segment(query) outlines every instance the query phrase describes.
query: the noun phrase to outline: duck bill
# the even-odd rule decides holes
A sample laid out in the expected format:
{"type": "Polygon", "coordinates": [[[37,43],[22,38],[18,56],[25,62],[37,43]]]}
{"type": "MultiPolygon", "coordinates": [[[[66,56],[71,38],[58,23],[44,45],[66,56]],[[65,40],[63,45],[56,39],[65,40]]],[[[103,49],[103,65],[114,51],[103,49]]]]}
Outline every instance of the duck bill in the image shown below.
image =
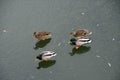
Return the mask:
{"type": "Polygon", "coordinates": [[[88,35],[91,35],[93,33],[91,32],[90,31],[88,35]]]}
{"type": "Polygon", "coordinates": [[[39,59],[35,58],[35,62],[41,61],[39,59]]]}
{"type": "Polygon", "coordinates": [[[91,43],[92,41],[93,40],[89,40],[88,43],[91,43]]]}
{"type": "Polygon", "coordinates": [[[69,41],[68,40],[68,44],[71,44],[73,42],[69,41]]]}

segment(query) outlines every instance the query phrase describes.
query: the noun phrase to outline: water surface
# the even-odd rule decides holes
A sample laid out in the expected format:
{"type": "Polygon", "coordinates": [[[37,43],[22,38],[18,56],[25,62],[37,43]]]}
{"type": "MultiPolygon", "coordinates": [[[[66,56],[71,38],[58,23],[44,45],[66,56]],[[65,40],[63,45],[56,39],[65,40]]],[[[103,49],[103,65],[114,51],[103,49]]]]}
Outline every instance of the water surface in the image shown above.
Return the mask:
{"type": "Polygon", "coordinates": [[[120,57],[120,19],[120,15],[119,17],[120,12],[119,7],[120,7],[119,0],[1,0],[0,3],[0,72],[0,80],[120,80],[120,63],[119,65],[120,57]],[[94,33],[91,35],[92,43],[84,46],[77,50],[73,49],[75,48],[67,43],[71,37],[68,35],[72,31],[79,28],[84,28],[88,29],[94,33]],[[58,53],[56,57],[52,58],[52,60],[47,63],[43,62],[35,62],[34,59],[40,52],[45,50],[50,50],[54,51],[58,53]],[[44,43],[42,42],[37,42],[33,35],[33,31],[48,31],[52,32],[52,38],[44,43]]]}

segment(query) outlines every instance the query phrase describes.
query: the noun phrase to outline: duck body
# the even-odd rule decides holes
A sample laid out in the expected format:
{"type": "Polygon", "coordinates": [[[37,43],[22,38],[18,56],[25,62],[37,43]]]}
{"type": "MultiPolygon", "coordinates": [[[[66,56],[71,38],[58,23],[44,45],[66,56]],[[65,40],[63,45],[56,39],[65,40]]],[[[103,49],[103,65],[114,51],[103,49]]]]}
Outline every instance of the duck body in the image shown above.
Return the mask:
{"type": "Polygon", "coordinates": [[[90,43],[93,41],[88,38],[81,38],[83,39],[79,39],[76,41],[76,45],[81,45],[79,46],[90,43]]]}
{"type": "Polygon", "coordinates": [[[53,57],[57,55],[58,54],[52,51],[44,51],[40,53],[36,58],[36,60],[40,60],[47,61],[51,59],[53,57]]]}
{"type": "Polygon", "coordinates": [[[42,32],[34,32],[33,36],[38,40],[38,41],[47,39],[51,38],[52,34],[51,36],[51,32],[48,32],[44,31],[42,32]]]}
{"type": "Polygon", "coordinates": [[[81,38],[77,39],[75,38],[71,38],[69,42],[70,44],[75,45],[76,50],[77,49],[81,46],[92,42],[92,40],[88,38],[81,38]]]}
{"type": "Polygon", "coordinates": [[[72,32],[69,34],[77,38],[86,37],[84,36],[90,35],[93,33],[86,29],[79,29],[77,30],[72,32]]]}

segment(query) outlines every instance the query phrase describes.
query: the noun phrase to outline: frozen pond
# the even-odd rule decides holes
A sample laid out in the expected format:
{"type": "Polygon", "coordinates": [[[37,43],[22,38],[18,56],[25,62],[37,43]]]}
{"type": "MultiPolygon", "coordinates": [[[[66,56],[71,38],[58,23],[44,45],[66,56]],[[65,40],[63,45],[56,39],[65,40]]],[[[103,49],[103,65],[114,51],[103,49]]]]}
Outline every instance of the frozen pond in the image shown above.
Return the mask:
{"type": "Polygon", "coordinates": [[[0,72],[0,80],[120,80],[120,62],[119,64],[120,58],[120,0],[1,0],[0,3],[0,72]],[[74,30],[79,28],[85,29],[84,28],[88,29],[94,33],[91,35],[92,43],[81,47],[80,49],[76,50],[72,46],[68,44],[70,38],[69,33],[74,30]],[[35,62],[34,59],[40,52],[46,50],[50,50],[54,51],[58,53],[56,57],[52,58],[52,60],[48,62],[35,62]],[[37,43],[36,39],[32,36],[34,31],[48,31],[52,32],[52,39],[47,40],[46,43],[41,42],[37,43]]]}

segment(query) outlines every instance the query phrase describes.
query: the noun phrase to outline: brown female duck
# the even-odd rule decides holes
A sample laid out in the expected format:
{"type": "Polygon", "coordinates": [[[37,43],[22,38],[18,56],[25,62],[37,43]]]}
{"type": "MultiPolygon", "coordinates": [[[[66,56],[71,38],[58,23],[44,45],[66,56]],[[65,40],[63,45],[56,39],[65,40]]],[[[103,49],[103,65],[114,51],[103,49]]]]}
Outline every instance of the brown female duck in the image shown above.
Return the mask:
{"type": "Polygon", "coordinates": [[[86,29],[78,29],[78,30],[71,32],[70,35],[78,38],[85,37],[87,35],[91,35],[93,33],[86,29]]]}
{"type": "Polygon", "coordinates": [[[43,32],[34,32],[33,35],[38,41],[43,40],[50,38],[51,38],[51,32],[41,31],[43,32]]]}

